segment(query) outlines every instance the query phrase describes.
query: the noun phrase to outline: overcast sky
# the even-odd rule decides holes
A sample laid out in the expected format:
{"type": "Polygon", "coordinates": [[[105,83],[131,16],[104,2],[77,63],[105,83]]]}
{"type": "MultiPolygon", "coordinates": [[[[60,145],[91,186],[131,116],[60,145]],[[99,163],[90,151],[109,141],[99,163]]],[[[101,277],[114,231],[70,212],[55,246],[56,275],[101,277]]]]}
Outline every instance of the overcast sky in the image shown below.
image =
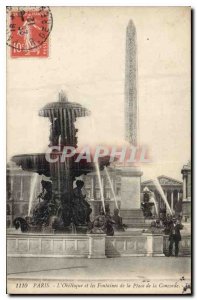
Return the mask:
{"type": "Polygon", "coordinates": [[[92,113],[92,117],[80,119],[77,125],[80,129],[79,136],[79,145],[90,144],[120,144],[124,142],[124,81],[125,59],[126,28],[130,18],[134,22],[137,32],[138,62],[138,91],[140,143],[148,146],[154,162],[141,168],[144,173],[144,180],[164,174],[181,180],[181,168],[190,158],[190,13],[189,8],[94,8],[64,8],[52,7],[53,27],[49,40],[50,50],[49,58],[10,58],[8,46],[7,81],[7,103],[8,161],[12,155],[22,153],[33,153],[45,151],[48,144],[49,126],[48,120],[38,116],[38,110],[48,102],[57,101],[59,89],[64,89],[68,96],[69,100],[78,102],[90,109],[92,113]]]}

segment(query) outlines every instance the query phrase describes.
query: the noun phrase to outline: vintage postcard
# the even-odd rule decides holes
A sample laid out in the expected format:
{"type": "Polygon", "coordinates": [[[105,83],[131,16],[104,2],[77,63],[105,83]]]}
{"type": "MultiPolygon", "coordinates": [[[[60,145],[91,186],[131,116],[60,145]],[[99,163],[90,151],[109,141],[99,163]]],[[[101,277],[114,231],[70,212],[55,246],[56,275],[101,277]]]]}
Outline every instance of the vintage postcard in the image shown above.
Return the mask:
{"type": "Polygon", "coordinates": [[[7,216],[7,294],[188,294],[192,294],[191,259],[191,42],[191,7],[89,7],[7,6],[7,15],[7,216]]]}

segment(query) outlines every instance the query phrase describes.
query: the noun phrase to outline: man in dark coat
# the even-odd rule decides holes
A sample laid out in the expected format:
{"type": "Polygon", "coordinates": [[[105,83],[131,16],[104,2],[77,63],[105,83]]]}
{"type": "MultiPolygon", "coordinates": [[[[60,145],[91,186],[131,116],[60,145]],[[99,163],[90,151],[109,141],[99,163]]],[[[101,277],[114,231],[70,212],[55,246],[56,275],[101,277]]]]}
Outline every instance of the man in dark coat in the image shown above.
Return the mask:
{"type": "Polygon", "coordinates": [[[172,223],[170,227],[169,238],[170,243],[169,246],[169,256],[172,256],[173,244],[175,244],[175,256],[178,256],[179,250],[179,242],[181,241],[181,237],[180,230],[183,229],[183,225],[181,224],[180,220],[173,218],[172,223]]]}

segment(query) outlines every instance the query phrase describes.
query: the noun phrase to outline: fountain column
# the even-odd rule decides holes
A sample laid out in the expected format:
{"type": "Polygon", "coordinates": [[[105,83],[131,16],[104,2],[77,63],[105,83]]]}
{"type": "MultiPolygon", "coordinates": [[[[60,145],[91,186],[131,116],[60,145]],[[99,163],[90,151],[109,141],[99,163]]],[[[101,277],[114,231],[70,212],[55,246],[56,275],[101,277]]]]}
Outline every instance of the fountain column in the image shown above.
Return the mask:
{"type": "Polygon", "coordinates": [[[71,165],[72,167],[72,161],[70,158],[66,158],[65,162],[61,162],[60,157],[59,155],[59,160],[55,163],[51,163],[50,168],[51,172],[52,188],[53,201],[55,201],[60,204],[61,204],[63,214],[63,218],[65,226],[69,225],[71,221],[71,216],[70,212],[71,202],[73,195],[73,183],[72,170],[71,165]]]}
{"type": "Polygon", "coordinates": [[[78,117],[83,117],[88,116],[90,112],[77,103],[73,103],[69,102],[64,92],[62,90],[59,94],[59,102],[53,102],[46,105],[39,111],[39,115],[45,117],[49,118],[51,125],[51,129],[49,139],[50,142],[49,147],[55,146],[51,155],[54,160],[49,163],[50,169],[50,176],[52,184],[52,201],[54,209],[54,216],[61,211],[61,217],[65,226],[66,227],[70,225],[74,218],[72,210],[73,190],[73,182],[76,176],[75,172],[78,173],[80,169],[78,165],[77,171],[75,168],[75,161],[73,156],[69,157],[63,156],[63,151],[66,146],[70,147],[77,148],[77,138],[76,134],[78,130],[75,127],[75,122],[78,117]]]}

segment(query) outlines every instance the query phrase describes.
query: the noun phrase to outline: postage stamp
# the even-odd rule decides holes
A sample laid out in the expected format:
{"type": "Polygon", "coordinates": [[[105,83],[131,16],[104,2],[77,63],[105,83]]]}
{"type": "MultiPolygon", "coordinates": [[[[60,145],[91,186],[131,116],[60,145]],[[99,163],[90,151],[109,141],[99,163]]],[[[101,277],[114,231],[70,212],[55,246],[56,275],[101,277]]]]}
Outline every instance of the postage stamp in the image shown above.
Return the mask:
{"type": "Polygon", "coordinates": [[[20,57],[48,57],[49,53],[49,36],[53,25],[53,21],[52,14],[49,7],[41,6],[43,7],[7,7],[7,45],[10,46],[10,53],[11,57],[15,58],[20,57]]]}

